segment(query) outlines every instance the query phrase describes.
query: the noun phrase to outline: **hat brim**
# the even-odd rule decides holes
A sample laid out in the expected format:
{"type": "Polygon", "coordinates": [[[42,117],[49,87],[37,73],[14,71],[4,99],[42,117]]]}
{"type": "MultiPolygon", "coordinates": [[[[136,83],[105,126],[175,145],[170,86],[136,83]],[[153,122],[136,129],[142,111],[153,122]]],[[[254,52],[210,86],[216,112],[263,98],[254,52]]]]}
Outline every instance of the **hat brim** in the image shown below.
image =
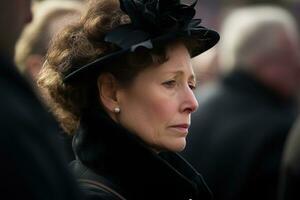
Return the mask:
{"type": "Polygon", "coordinates": [[[76,80],[89,79],[98,75],[98,74],[104,66],[109,64],[110,62],[115,61],[118,57],[130,52],[134,52],[137,47],[144,47],[150,49],[157,44],[167,44],[170,42],[180,38],[190,40],[195,44],[191,50],[190,54],[191,58],[192,58],[206,51],[214,46],[218,42],[220,38],[219,34],[216,31],[202,27],[196,30],[189,30],[178,32],[170,32],[167,34],[163,35],[153,38],[145,38],[140,42],[133,45],[124,47],[114,52],[104,55],[97,59],[83,66],[81,66],[70,72],[64,76],[64,82],[67,83],[72,82],[76,82],[76,80]]]}

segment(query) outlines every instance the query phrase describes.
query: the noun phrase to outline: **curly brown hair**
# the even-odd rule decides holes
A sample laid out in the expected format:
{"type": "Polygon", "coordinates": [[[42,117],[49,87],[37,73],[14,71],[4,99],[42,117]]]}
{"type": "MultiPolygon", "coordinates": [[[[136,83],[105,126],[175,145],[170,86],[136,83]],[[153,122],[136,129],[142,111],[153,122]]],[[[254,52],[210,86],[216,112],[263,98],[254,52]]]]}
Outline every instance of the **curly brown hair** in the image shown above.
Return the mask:
{"type": "MultiPolygon", "coordinates": [[[[88,9],[77,24],[67,27],[53,40],[46,57],[46,61],[40,73],[38,84],[42,89],[47,91],[47,93],[50,98],[49,102],[50,108],[61,124],[62,128],[69,134],[73,134],[80,124],[80,119],[83,113],[98,97],[96,80],[90,79],[87,81],[80,81],[80,83],[63,83],[64,74],[72,68],[85,65],[96,59],[113,51],[118,47],[104,41],[104,37],[107,32],[120,25],[130,23],[129,17],[121,11],[119,1],[117,0],[89,0],[88,9]]],[[[151,50],[141,49],[136,52],[127,54],[110,63],[108,67],[103,66],[107,72],[111,73],[122,86],[128,86],[140,71],[153,64],[159,64],[167,61],[166,50],[166,46],[156,47],[151,50]]]]}

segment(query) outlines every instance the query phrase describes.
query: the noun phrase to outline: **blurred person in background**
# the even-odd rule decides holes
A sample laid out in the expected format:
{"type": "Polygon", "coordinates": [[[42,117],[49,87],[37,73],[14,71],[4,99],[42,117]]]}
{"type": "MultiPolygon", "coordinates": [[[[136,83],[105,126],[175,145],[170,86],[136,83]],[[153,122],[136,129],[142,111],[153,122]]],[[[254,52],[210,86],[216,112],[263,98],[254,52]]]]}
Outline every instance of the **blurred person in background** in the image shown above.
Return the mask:
{"type": "Polygon", "coordinates": [[[48,48],[53,37],[63,28],[67,25],[78,21],[84,7],[83,3],[76,1],[47,0],[40,2],[34,3],[33,10],[33,18],[32,22],[27,25],[24,29],[18,41],[16,46],[15,59],[16,64],[21,73],[25,75],[33,84],[33,85],[37,90],[36,86],[37,76],[45,60],[45,58],[48,48]]]}
{"type": "MultiPolygon", "coordinates": [[[[85,6],[82,2],[76,1],[48,0],[33,4],[33,21],[27,25],[23,31],[18,41],[16,47],[15,60],[19,70],[32,84],[37,93],[42,97],[41,100],[47,105],[49,105],[50,98],[46,91],[37,90],[39,89],[36,84],[38,74],[43,65],[48,48],[53,37],[67,25],[74,23],[78,21],[85,6]]],[[[71,137],[66,134],[61,130],[58,136],[60,140],[63,143],[67,158],[68,161],[74,160],[74,156],[71,145],[71,137]]]]}
{"type": "Polygon", "coordinates": [[[31,4],[31,0],[2,0],[0,10],[0,24],[2,28],[0,34],[0,128],[0,154],[1,162],[0,169],[1,173],[0,178],[1,182],[0,187],[0,191],[1,197],[11,199],[29,199],[36,200],[45,199],[54,200],[79,199],[80,195],[74,179],[66,166],[66,162],[61,154],[62,150],[59,145],[55,137],[57,133],[58,129],[54,120],[45,110],[34,93],[27,81],[18,73],[16,68],[13,63],[15,44],[24,26],[32,20],[30,8],[31,4]]]}
{"type": "Polygon", "coordinates": [[[194,116],[187,147],[184,155],[207,180],[216,200],[276,199],[280,161],[284,142],[297,114],[297,107],[295,101],[295,97],[300,87],[299,44],[299,35],[295,20],[288,12],[281,8],[266,5],[241,8],[234,11],[225,19],[220,45],[220,65],[224,77],[217,85],[214,93],[203,102],[201,102],[198,110],[194,116]]]}

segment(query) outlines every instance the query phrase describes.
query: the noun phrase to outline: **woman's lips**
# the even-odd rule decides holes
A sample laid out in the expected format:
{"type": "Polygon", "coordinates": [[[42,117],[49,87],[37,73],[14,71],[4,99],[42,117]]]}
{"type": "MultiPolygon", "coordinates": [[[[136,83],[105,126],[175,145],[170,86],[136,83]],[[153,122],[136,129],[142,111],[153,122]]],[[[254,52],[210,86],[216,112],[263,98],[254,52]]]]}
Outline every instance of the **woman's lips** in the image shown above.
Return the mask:
{"type": "Polygon", "coordinates": [[[186,133],[188,133],[189,124],[179,124],[177,125],[173,125],[169,127],[173,129],[174,129],[179,132],[184,133],[188,134],[186,133]]]}

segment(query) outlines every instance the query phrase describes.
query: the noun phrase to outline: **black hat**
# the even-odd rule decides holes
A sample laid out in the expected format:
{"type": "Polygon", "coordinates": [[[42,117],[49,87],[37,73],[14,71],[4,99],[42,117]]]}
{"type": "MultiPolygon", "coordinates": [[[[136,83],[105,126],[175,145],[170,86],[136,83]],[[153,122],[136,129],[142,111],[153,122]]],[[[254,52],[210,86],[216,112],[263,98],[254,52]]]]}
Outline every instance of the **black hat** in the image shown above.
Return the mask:
{"type": "Polygon", "coordinates": [[[122,25],[119,26],[107,33],[104,38],[105,42],[111,43],[118,47],[115,51],[105,55],[102,55],[94,61],[83,66],[79,66],[71,69],[64,74],[64,82],[79,80],[82,75],[91,72],[95,72],[95,70],[105,63],[115,60],[119,56],[129,52],[134,52],[137,47],[144,47],[150,49],[154,48],[154,44],[160,44],[179,38],[192,39],[196,44],[191,53],[191,57],[194,57],[211,48],[219,41],[219,35],[216,31],[208,29],[200,25],[202,19],[193,19],[195,12],[194,8],[198,0],[194,1],[191,5],[181,4],[179,0],[120,0],[120,6],[123,12],[124,12],[130,17],[131,23],[122,25]]]}

